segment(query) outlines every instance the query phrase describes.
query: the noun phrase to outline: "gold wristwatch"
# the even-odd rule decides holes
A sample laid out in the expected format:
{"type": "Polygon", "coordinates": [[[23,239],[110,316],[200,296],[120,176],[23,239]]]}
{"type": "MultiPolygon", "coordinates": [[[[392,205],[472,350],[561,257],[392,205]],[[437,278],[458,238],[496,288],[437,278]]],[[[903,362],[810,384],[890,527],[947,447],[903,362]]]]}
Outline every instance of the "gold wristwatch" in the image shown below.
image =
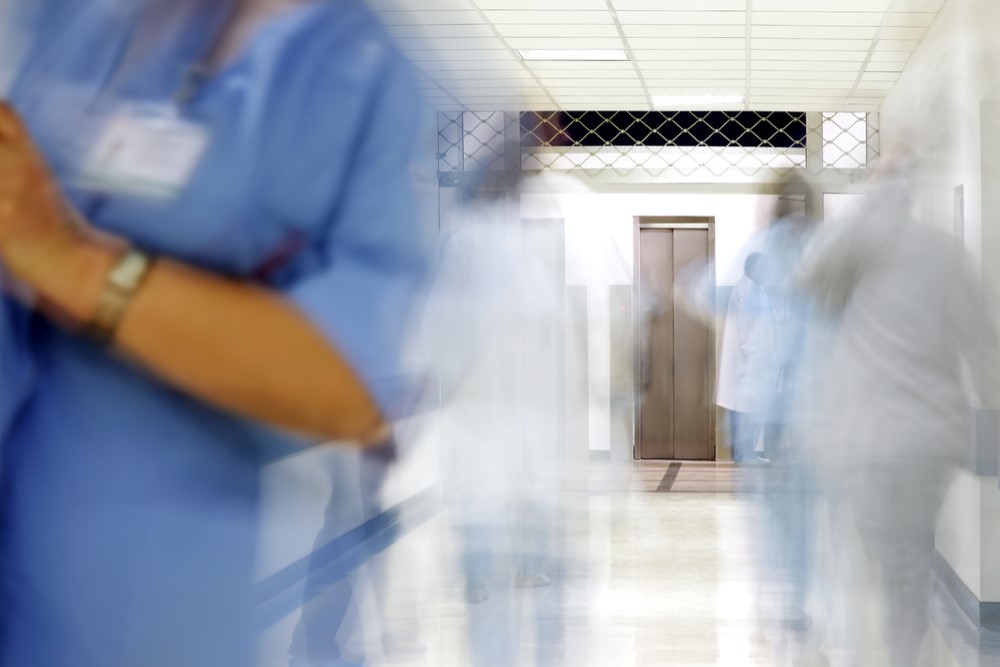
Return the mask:
{"type": "Polygon", "coordinates": [[[108,273],[105,287],[93,317],[83,329],[83,334],[90,340],[96,343],[105,344],[111,341],[129,304],[146,277],[152,264],[152,257],[134,248],[129,248],[108,273]]]}

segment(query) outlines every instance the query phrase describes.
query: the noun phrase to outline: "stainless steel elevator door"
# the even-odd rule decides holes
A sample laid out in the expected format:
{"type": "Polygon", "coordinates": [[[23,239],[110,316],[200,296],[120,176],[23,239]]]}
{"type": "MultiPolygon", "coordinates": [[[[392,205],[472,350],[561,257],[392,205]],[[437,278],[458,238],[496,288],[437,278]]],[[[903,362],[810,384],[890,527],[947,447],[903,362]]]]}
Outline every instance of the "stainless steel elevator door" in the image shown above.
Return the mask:
{"type": "Polygon", "coordinates": [[[678,272],[693,261],[706,262],[709,251],[709,235],[707,229],[654,228],[640,229],[639,248],[640,276],[662,306],[650,322],[647,334],[640,337],[639,346],[642,394],[638,424],[639,459],[656,459],[708,460],[712,459],[710,380],[711,357],[714,347],[710,328],[674,306],[674,283],[678,272]]]}

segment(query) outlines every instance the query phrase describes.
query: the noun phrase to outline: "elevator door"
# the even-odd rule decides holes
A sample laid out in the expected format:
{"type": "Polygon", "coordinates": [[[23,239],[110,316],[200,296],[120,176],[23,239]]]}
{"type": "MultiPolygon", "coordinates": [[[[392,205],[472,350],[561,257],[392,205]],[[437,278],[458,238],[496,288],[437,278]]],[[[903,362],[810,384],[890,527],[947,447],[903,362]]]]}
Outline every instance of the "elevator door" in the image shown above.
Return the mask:
{"type": "Polygon", "coordinates": [[[641,397],[638,425],[638,458],[645,459],[711,460],[713,456],[711,425],[710,374],[713,346],[712,330],[699,320],[674,307],[674,285],[677,274],[692,262],[707,262],[709,250],[709,234],[707,229],[697,228],[640,228],[639,247],[640,276],[646,288],[656,299],[659,305],[640,338],[639,352],[640,356],[641,397]]]}

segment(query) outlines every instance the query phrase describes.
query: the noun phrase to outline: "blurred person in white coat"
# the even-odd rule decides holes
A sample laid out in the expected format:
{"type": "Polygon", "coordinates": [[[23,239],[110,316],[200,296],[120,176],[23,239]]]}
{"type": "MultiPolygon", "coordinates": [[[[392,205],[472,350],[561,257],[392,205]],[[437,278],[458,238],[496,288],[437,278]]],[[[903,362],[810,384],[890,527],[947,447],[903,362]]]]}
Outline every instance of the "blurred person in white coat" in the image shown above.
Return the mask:
{"type": "MultiPolygon", "coordinates": [[[[806,258],[799,274],[799,285],[820,310],[840,321],[831,349],[815,350],[812,355],[830,359],[812,433],[815,460],[832,502],[851,517],[869,557],[880,571],[886,612],[884,625],[891,666],[919,666],[921,643],[928,627],[935,520],[950,478],[971,440],[969,391],[963,366],[986,369],[979,387],[983,403],[996,406],[997,331],[963,249],[947,234],[915,220],[912,154],[888,155],[868,190],[866,205],[852,218],[841,221],[822,236],[806,258]]],[[[847,609],[844,618],[861,635],[867,618],[859,609],[847,609]]],[[[852,652],[859,643],[857,634],[848,641],[852,652]]],[[[854,655],[857,664],[872,664],[861,655],[854,655]]]]}
{"type": "Polygon", "coordinates": [[[754,450],[761,435],[766,415],[775,399],[780,371],[778,356],[778,322],[774,305],[763,286],[767,268],[767,258],[758,251],[748,255],[744,263],[744,274],[734,288],[730,296],[724,331],[720,360],[716,403],[730,412],[730,433],[734,463],[739,464],[767,463],[754,450]]]}
{"type": "Polygon", "coordinates": [[[527,190],[552,209],[552,218],[558,218],[559,194],[574,186],[554,177],[538,177],[530,182],[499,172],[469,183],[457,210],[462,224],[442,238],[438,267],[424,315],[425,326],[417,346],[441,375],[442,417],[447,507],[457,541],[457,557],[463,576],[469,664],[481,667],[520,665],[522,636],[534,637],[533,665],[563,664],[563,586],[566,556],[563,535],[566,523],[561,491],[565,463],[548,428],[554,419],[549,400],[558,381],[554,362],[557,325],[563,314],[559,295],[566,285],[562,267],[530,252],[562,241],[551,228],[536,227],[510,215],[510,202],[527,190]]]}

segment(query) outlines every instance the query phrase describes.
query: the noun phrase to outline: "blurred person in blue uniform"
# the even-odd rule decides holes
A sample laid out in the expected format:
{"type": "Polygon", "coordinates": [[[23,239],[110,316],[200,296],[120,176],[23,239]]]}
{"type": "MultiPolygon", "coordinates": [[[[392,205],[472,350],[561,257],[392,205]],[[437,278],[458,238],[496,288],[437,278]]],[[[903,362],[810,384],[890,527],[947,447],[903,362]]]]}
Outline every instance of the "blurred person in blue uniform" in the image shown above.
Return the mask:
{"type": "MultiPolygon", "coordinates": [[[[748,499],[748,532],[752,536],[757,624],[765,639],[773,640],[779,664],[803,664],[815,649],[806,607],[812,576],[811,554],[814,544],[814,499],[816,492],[811,459],[804,444],[811,407],[815,400],[810,359],[806,357],[806,340],[817,333],[819,324],[808,298],[796,287],[796,272],[816,227],[805,211],[812,187],[803,175],[793,171],[776,184],[777,199],[764,224],[744,246],[743,274],[730,296],[726,312],[716,402],[730,411],[734,462],[770,464],[768,470],[738,476],[736,489],[748,499]],[[756,453],[760,444],[764,457],[756,453]]],[[[709,323],[716,318],[714,280],[715,264],[690,266],[680,273],[675,295],[679,305],[709,323]]]]}
{"type": "Polygon", "coordinates": [[[763,441],[765,456],[773,464],[760,489],[757,522],[762,613],[769,633],[776,638],[782,664],[802,664],[813,649],[812,620],[806,610],[812,575],[816,514],[814,501],[817,493],[813,464],[806,444],[811,406],[815,398],[815,388],[811,386],[806,341],[822,330],[810,301],[796,286],[796,272],[816,229],[815,221],[806,211],[813,192],[808,181],[801,173],[791,172],[778,183],[778,198],[770,222],[754,241],[768,258],[767,284],[774,292],[778,312],[773,363],[765,367],[772,374],[777,373],[777,385],[763,414],[763,441]]]}
{"type": "Polygon", "coordinates": [[[368,10],[357,2],[105,0],[85,3],[34,0],[15,7],[15,27],[33,42],[0,114],[0,261],[6,294],[0,308],[0,436],[2,440],[2,665],[37,667],[233,666],[253,664],[253,576],[260,467],[265,461],[325,440],[382,443],[399,392],[393,379],[408,306],[425,270],[424,232],[414,213],[413,181],[419,108],[411,71],[368,10]]]}
{"type": "Polygon", "coordinates": [[[721,348],[717,394],[717,404],[729,411],[733,461],[737,464],[768,463],[765,459],[757,454],[756,448],[762,434],[767,413],[771,409],[777,389],[779,373],[777,315],[770,297],[764,289],[769,259],[760,252],[753,252],[746,256],[743,274],[730,295],[721,348]]]}

